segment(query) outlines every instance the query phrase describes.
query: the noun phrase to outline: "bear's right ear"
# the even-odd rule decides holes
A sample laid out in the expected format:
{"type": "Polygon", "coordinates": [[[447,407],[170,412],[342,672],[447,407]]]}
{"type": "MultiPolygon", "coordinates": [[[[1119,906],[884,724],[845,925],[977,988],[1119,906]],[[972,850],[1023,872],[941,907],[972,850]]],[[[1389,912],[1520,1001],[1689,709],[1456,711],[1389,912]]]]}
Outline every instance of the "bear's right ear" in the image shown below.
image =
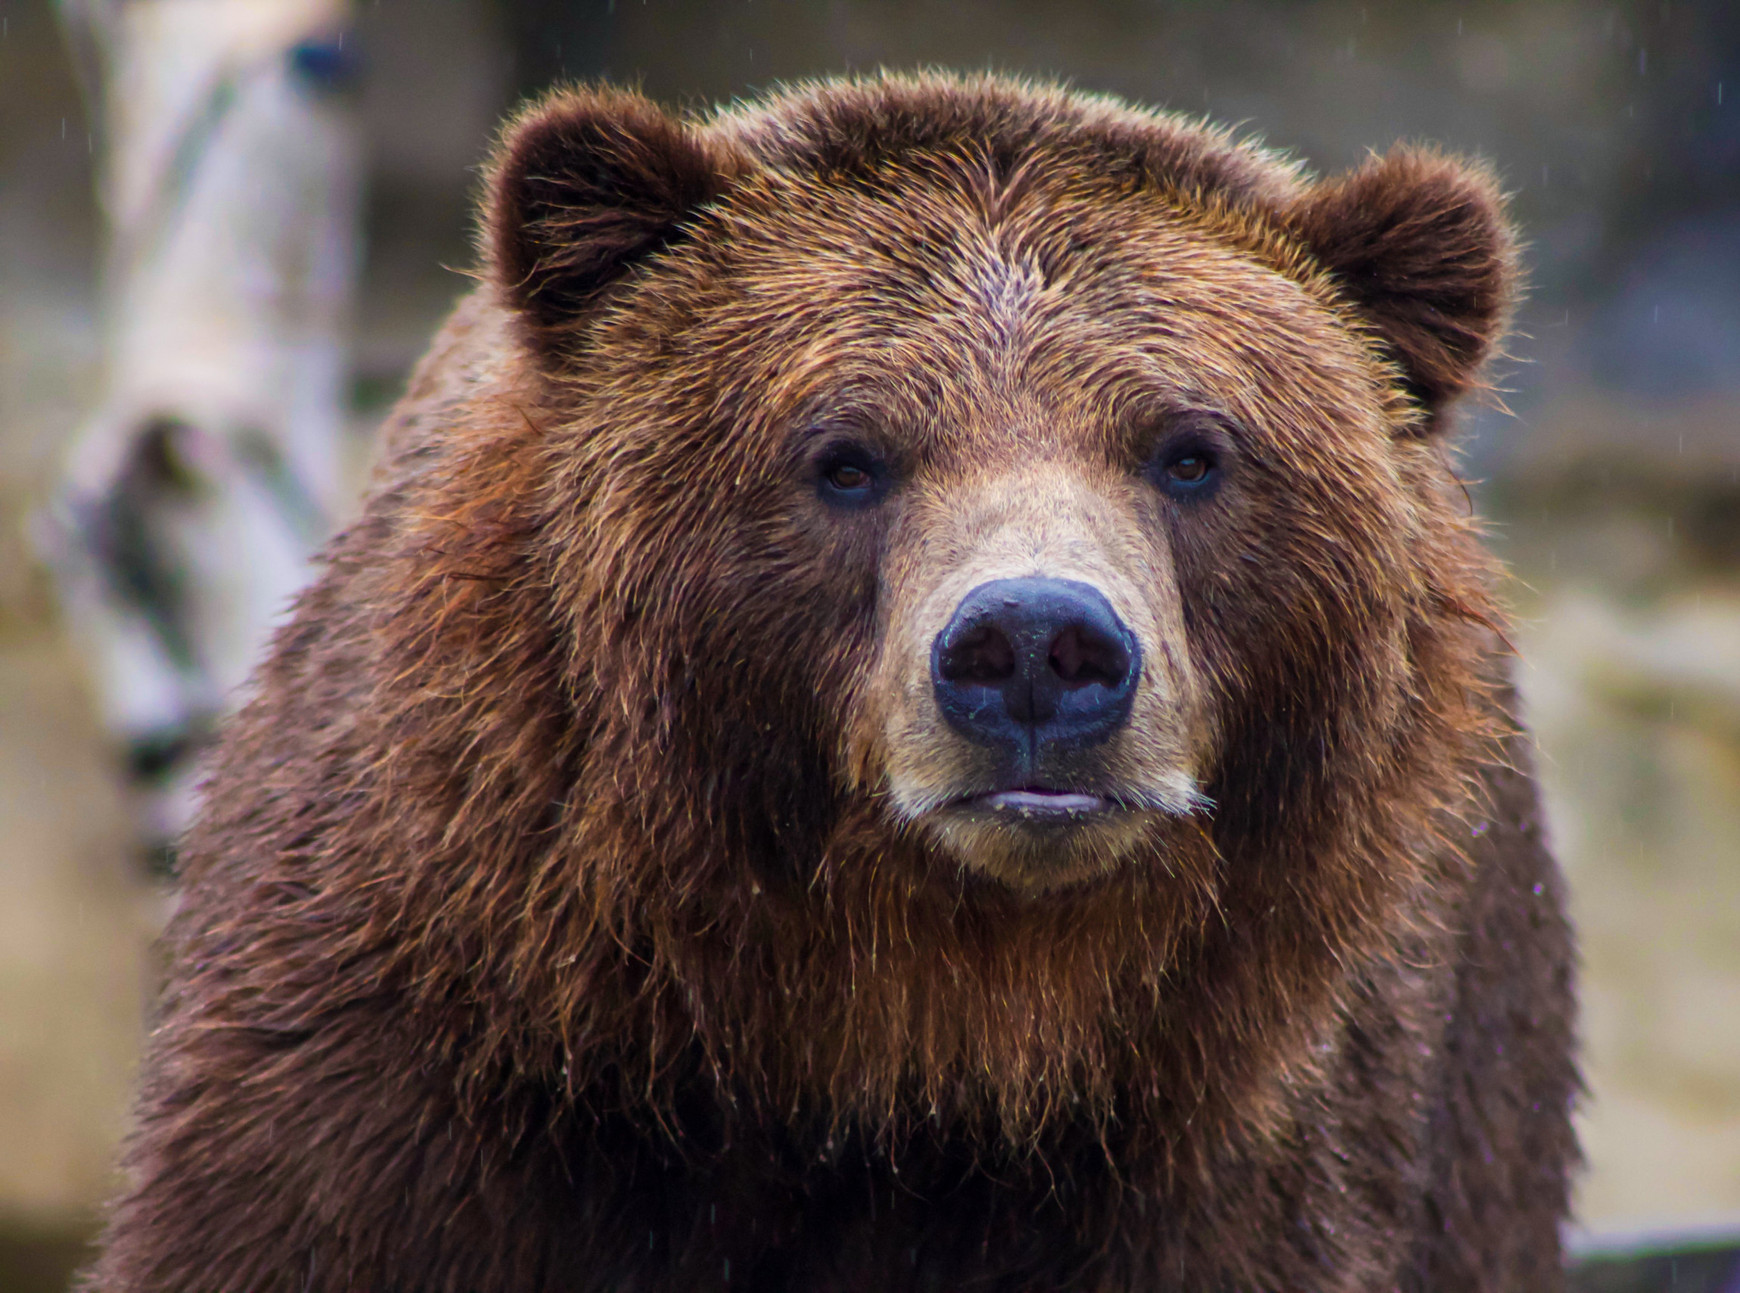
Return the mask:
{"type": "Polygon", "coordinates": [[[723,191],[725,172],[696,133],[638,94],[608,89],[577,89],[557,93],[521,114],[507,129],[489,175],[486,224],[487,251],[493,276],[508,303],[519,311],[532,344],[546,361],[559,358],[573,329],[601,292],[633,263],[672,241],[687,216],[723,191]]]}

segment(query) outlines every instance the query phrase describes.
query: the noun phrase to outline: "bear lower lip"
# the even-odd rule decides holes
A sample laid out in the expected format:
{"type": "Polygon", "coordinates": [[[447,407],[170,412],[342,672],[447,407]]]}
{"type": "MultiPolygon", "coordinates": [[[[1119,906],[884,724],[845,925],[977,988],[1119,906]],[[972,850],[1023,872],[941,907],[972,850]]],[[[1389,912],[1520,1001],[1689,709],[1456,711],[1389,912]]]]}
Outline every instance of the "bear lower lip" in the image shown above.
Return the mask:
{"type": "Polygon", "coordinates": [[[1092,793],[1060,791],[1027,788],[989,793],[975,797],[969,802],[975,806],[986,808],[999,814],[1007,814],[1030,820],[1066,820],[1109,811],[1114,806],[1108,799],[1092,793]]]}

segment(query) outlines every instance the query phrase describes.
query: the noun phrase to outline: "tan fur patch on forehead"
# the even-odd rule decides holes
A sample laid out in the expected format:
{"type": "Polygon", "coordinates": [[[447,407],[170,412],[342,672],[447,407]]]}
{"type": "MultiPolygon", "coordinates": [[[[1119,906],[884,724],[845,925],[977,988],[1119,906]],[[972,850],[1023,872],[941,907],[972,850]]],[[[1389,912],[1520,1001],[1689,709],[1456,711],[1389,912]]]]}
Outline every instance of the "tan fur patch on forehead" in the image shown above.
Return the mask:
{"type": "MultiPolygon", "coordinates": [[[[1047,228],[1034,218],[1067,206],[1103,212],[1108,191],[1119,202],[1146,204],[1299,285],[1363,350],[1381,381],[1380,401],[1392,426],[1404,429],[1421,415],[1380,335],[1313,251],[1292,232],[1284,217],[1306,189],[1300,164],[1203,121],[1128,106],[1110,96],[1089,96],[1005,79],[929,73],[799,85],[770,103],[734,106],[698,123],[727,149],[753,157],[775,191],[794,180],[803,188],[898,191],[909,234],[929,228],[941,237],[914,237],[914,255],[961,254],[961,284],[992,327],[1013,327],[1022,305],[1048,280],[1047,228]],[[973,248],[961,215],[1002,242],[973,248]],[[928,191],[936,205],[914,206],[928,191]]],[[[827,211],[826,197],[812,192],[814,209],[827,211]]],[[[1061,230],[1070,224],[1059,212],[1049,223],[1061,230]]]]}
{"type": "MultiPolygon", "coordinates": [[[[1157,320],[1155,337],[1172,336],[1161,316],[1174,286],[1204,272],[1218,275],[1221,291],[1238,291],[1288,338],[1288,353],[1343,356],[1336,370],[1358,386],[1391,431],[1406,426],[1415,414],[1400,381],[1362,317],[1344,303],[1331,276],[1275,221],[1219,200],[1201,202],[1176,191],[1138,191],[1098,176],[1025,177],[1018,198],[1004,202],[976,187],[972,161],[958,157],[881,163],[886,192],[812,174],[764,174],[727,199],[720,212],[742,250],[763,337],[796,329],[827,334],[798,345],[820,371],[839,371],[858,344],[893,345],[909,359],[942,358],[943,368],[912,363],[898,368],[907,389],[921,370],[968,382],[970,368],[995,384],[1042,356],[1071,390],[1088,381],[1107,381],[1143,349],[1143,318],[1157,320]],[[820,330],[815,315],[778,306],[793,293],[837,303],[820,330]],[[843,308],[849,299],[869,308],[843,308]]],[[[1204,325],[1209,299],[1192,293],[1184,305],[1207,331],[1190,343],[1220,351],[1237,340],[1204,325]]],[[[1253,399],[1256,368],[1239,383],[1253,399]]]]}

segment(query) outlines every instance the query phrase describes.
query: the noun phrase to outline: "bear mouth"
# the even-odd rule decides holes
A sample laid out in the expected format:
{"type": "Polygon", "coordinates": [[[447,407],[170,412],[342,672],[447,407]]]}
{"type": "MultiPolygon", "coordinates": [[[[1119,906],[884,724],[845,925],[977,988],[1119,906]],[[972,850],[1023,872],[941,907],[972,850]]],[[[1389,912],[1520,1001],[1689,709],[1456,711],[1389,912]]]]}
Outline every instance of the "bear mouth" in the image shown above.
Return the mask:
{"type": "Polygon", "coordinates": [[[1095,787],[1018,782],[995,788],[962,788],[925,811],[919,819],[940,849],[965,867],[1024,894],[1047,893],[1094,881],[1115,871],[1123,861],[1139,854],[1144,847],[1158,846],[1159,818],[1184,816],[1209,802],[1192,787],[1182,773],[1157,789],[1122,784],[1095,787]]]}
{"type": "Polygon", "coordinates": [[[959,807],[980,811],[1001,819],[1036,825],[1066,824],[1107,815],[1117,811],[1120,805],[1103,795],[1091,792],[1039,786],[1025,786],[970,796],[956,802],[959,807]]]}

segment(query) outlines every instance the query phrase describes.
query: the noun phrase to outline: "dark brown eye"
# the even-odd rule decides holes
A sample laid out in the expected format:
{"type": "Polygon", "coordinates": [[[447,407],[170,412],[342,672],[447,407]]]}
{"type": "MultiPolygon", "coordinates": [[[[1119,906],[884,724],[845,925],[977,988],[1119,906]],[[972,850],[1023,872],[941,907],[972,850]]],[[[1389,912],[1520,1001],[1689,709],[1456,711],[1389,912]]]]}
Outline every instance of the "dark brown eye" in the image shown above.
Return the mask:
{"type": "Polygon", "coordinates": [[[1223,415],[1205,411],[1187,411],[1169,418],[1144,470],[1147,479],[1163,493],[1181,502],[1197,502],[1214,494],[1220,484],[1227,455],[1231,453],[1238,433],[1236,425],[1223,415]]]}
{"type": "Polygon", "coordinates": [[[1183,484],[1196,484],[1206,477],[1210,469],[1210,465],[1206,457],[1200,454],[1189,454],[1170,462],[1165,469],[1165,474],[1170,480],[1183,484]]]}
{"type": "Polygon", "coordinates": [[[1184,445],[1162,453],[1153,464],[1151,477],[1164,493],[1180,500],[1201,498],[1212,492],[1219,478],[1219,460],[1216,451],[1200,442],[1184,445]]]}
{"type": "Polygon", "coordinates": [[[888,465],[877,453],[862,444],[844,443],[827,450],[816,465],[817,489],[824,502],[834,507],[847,509],[873,506],[885,494],[889,479],[888,465]]]}
{"type": "Polygon", "coordinates": [[[867,488],[872,481],[868,472],[858,465],[850,463],[837,463],[827,472],[827,480],[830,486],[837,490],[851,491],[867,488]]]}

